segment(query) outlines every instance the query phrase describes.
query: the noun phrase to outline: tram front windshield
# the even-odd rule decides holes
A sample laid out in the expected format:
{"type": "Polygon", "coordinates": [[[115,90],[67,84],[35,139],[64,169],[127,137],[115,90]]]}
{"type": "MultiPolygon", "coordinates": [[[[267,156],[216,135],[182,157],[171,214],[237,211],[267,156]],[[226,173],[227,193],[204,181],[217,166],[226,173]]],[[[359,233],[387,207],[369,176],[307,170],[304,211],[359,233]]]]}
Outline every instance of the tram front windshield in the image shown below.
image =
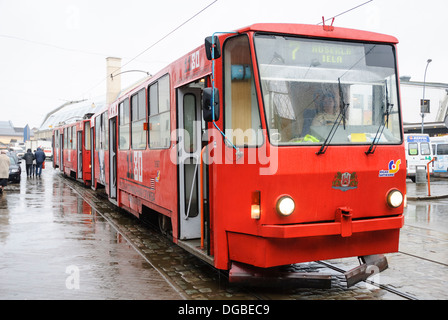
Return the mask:
{"type": "Polygon", "coordinates": [[[390,45],[339,41],[334,41],[256,34],[255,45],[266,117],[270,140],[274,145],[304,145],[325,143],[331,145],[372,144],[397,144],[402,142],[400,122],[394,46],[390,45]]]}

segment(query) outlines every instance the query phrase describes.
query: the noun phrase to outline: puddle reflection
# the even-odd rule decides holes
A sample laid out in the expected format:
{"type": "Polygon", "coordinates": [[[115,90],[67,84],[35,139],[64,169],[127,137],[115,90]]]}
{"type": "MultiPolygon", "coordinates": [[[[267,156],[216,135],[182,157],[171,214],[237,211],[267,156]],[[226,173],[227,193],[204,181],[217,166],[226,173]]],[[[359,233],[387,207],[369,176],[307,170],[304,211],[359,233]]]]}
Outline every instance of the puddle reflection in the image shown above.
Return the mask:
{"type": "Polygon", "coordinates": [[[405,224],[418,227],[423,227],[447,233],[448,231],[448,201],[442,201],[422,202],[414,201],[408,204],[404,212],[405,216],[405,224]]]}

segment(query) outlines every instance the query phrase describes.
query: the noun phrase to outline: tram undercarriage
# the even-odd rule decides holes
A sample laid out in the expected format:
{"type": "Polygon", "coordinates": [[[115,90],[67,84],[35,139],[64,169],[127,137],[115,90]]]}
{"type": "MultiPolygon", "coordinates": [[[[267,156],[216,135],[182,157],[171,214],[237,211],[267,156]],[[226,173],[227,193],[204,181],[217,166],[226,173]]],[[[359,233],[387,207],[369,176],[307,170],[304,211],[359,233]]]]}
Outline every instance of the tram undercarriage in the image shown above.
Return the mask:
{"type": "MultiPolygon", "coordinates": [[[[292,287],[331,289],[331,275],[318,272],[296,272],[285,266],[269,268],[260,268],[240,263],[233,262],[229,274],[229,281],[232,283],[254,286],[273,286],[277,285],[292,287]]],[[[343,273],[347,283],[347,287],[351,287],[357,283],[364,281],[369,277],[387,269],[388,265],[386,257],[381,254],[376,255],[370,255],[358,257],[361,265],[343,273]]]]}

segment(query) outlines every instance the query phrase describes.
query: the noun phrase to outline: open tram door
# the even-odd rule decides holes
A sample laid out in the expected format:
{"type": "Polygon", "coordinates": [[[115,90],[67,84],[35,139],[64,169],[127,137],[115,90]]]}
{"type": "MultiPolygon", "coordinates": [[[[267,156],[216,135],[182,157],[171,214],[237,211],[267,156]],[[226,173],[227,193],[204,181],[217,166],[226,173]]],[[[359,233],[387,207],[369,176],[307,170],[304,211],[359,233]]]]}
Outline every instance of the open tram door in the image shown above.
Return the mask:
{"type": "Polygon", "coordinates": [[[61,167],[60,156],[62,144],[61,144],[63,140],[61,138],[61,134],[60,129],[58,129],[54,131],[53,138],[53,167],[56,168],[61,167]]]}
{"type": "Polygon", "coordinates": [[[178,166],[179,212],[179,240],[201,239],[201,217],[200,184],[201,127],[201,88],[189,87],[182,87],[177,90],[178,108],[177,118],[178,126],[178,150],[177,154],[178,166]]]}
{"type": "Polygon", "coordinates": [[[77,134],[77,179],[83,179],[83,142],[82,131],[78,131],[77,134]]]}
{"type": "Polygon", "coordinates": [[[113,199],[117,199],[117,117],[113,117],[115,118],[110,119],[109,126],[109,157],[110,161],[109,170],[109,198],[113,199]]]}
{"type": "Polygon", "coordinates": [[[92,121],[90,124],[90,137],[89,135],[90,141],[90,145],[91,151],[90,155],[91,173],[91,188],[95,190],[96,189],[95,174],[95,129],[93,125],[92,127],[92,121]]]}
{"type": "Polygon", "coordinates": [[[59,145],[60,147],[58,151],[59,163],[59,168],[62,173],[64,170],[64,147],[65,149],[64,140],[64,134],[65,130],[61,130],[61,132],[59,136],[59,145]]]}

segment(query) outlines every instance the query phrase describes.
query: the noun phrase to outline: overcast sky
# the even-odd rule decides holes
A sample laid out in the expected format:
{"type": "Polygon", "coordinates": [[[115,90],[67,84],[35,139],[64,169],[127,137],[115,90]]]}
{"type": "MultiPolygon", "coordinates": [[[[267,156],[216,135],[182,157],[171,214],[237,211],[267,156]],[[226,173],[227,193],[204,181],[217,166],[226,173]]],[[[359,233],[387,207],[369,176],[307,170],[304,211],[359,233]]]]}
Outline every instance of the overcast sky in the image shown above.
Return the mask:
{"type": "MultiPolygon", "coordinates": [[[[11,120],[16,127],[24,126],[39,127],[47,113],[68,101],[84,99],[94,99],[105,95],[106,56],[121,57],[126,65],[123,71],[137,69],[155,73],[175,59],[202,44],[205,37],[217,31],[229,31],[255,23],[264,22],[277,22],[315,24],[321,22],[323,16],[329,18],[362,4],[368,0],[217,0],[164,0],[0,0],[0,121],[11,120]],[[130,63],[129,61],[200,11],[209,5],[208,8],[165,39],[130,63]]],[[[398,54],[400,76],[409,75],[413,81],[423,81],[427,58],[434,60],[428,67],[426,81],[448,83],[448,42],[446,38],[448,3],[444,0],[374,0],[335,19],[334,25],[338,27],[354,28],[393,35],[399,39],[398,54]]],[[[132,83],[143,76],[139,73],[122,74],[122,87],[132,83]]]]}

